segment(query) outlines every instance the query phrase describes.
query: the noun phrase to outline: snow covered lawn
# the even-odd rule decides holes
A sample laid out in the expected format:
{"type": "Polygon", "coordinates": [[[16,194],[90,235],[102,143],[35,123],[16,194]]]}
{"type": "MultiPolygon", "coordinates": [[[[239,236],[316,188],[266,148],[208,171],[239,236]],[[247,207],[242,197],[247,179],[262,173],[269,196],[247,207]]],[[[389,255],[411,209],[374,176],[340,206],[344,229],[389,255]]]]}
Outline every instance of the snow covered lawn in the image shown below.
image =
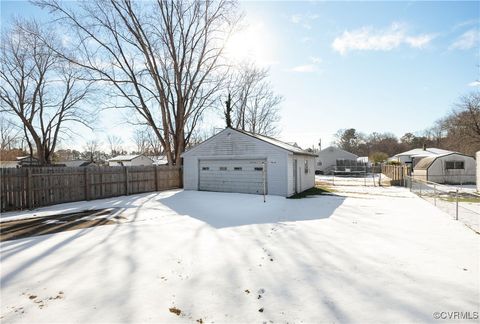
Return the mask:
{"type": "Polygon", "coordinates": [[[351,187],[337,187],[336,196],[320,196],[296,200],[270,196],[264,204],[261,196],[187,191],[178,190],[54,206],[32,212],[4,214],[2,220],[89,209],[118,208],[126,220],[119,224],[101,226],[4,242],[0,244],[1,258],[1,319],[2,323],[107,322],[215,323],[246,322],[260,323],[381,322],[435,322],[432,313],[444,311],[474,312],[479,310],[479,236],[459,222],[452,220],[436,208],[403,188],[351,187]]]}

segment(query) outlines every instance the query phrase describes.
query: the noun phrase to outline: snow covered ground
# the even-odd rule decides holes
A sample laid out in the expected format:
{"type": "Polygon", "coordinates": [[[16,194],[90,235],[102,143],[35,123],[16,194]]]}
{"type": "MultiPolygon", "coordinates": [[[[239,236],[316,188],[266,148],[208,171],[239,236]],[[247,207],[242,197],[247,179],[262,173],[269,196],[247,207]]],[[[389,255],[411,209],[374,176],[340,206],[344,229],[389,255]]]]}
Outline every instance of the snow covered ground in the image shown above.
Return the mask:
{"type": "Polygon", "coordinates": [[[83,323],[87,322],[238,323],[313,323],[434,322],[433,312],[479,311],[479,235],[444,214],[438,209],[403,188],[389,187],[335,186],[335,195],[296,199],[268,196],[265,204],[261,196],[176,190],[47,207],[33,212],[3,214],[3,219],[88,209],[118,208],[127,219],[122,223],[4,242],[0,244],[1,260],[1,323],[83,323]]]}

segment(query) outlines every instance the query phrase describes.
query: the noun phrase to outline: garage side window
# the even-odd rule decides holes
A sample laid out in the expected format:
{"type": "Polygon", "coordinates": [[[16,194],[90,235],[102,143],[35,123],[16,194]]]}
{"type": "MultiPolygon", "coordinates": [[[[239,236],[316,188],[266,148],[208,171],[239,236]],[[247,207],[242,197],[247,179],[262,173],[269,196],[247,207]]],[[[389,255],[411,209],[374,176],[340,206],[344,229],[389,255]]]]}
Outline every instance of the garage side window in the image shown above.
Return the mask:
{"type": "Polygon", "coordinates": [[[304,171],[306,175],[309,171],[309,169],[308,160],[305,160],[304,165],[304,171]]]}
{"type": "Polygon", "coordinates": [[[234,167],[234,171],[242,171],[242,167],[234,167]]]}
{"type": "Polygon", "coordinates": [[[445,166],[445,167],[447,170],[458,169],[464,169],[464,161],[446,161],[445,166]]]}
{"type": "Polygon", "coordinates": [[[223,166],[224,167],[220,167],[219,170],[222,171],[227,171],[227,167],[223,166]]]}
{"type": "Polygon", "coordinates": [[[209,167],[202,167],[202,171],[208,171],[209,169],[209,167]]]}
{"type": "Polygon", "coordinates": [[[254,170],[257,171],[263,171],[263,167],[255,167],[254,170]]]}

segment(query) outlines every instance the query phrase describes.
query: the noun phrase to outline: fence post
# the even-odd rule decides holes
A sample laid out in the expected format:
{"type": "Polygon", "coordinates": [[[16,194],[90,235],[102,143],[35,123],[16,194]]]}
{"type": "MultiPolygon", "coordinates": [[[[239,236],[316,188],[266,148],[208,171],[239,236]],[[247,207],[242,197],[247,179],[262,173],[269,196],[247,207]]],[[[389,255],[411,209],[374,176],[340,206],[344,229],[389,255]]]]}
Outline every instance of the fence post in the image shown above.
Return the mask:
{"type": "Polygon", "coordinates": [[[383,166],[381,165],[380,169],[379,180],[378,186],[381,187],[381,179],[383,166]]]}
{"type": "Polygon", "coordinates": [[[458,194],[459,190],[457,188],[456,190],[456,219],[458,222],[458,206],[459,208],[458,194]]]}
{"type": "Polygon", "coordinates": [[[158,191],[158,174],[157,165],[154,165],[154,169],[155,185],[155,191],[158,191]]]}
{"type": "Polygon", "coordinates": [[[87,167],[85,167],[84,174],[85,193],[85,198],[87,201],[90,200],[90,181],[89,168],[87,167]]]}
{"type": "Polygon", "coordinates": [[[33,190],[32,173],[31,168],[27,168],[27,208],[29,209],[33,209],[33,190]]]}
{"type": "Polygon", "coordinates": [[[124,169],[125,173],[125,195],[129,195],[129,182],[128,177],[129,179],[128,173],[128,169],[125,165],[124,169]]]}

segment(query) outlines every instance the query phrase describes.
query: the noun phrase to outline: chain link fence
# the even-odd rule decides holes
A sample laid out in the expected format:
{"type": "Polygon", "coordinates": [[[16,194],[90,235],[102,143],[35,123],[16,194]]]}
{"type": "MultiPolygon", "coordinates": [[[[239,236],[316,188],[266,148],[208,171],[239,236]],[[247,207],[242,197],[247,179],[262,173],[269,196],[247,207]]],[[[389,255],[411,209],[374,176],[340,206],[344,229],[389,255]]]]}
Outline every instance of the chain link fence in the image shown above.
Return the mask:
{"type": "Polygon", "coordinates": [[[441,184],[416,178],[412,176],[406,176],[403,181],[403,186],[409,188],[411,192],[415,193],[420,197],[429,202],[448,214],[454,219],[460,221],[473,230],[480,234],[480,196],[476,191],[476,187],[467,182],[459,184],[441,184]]]}

